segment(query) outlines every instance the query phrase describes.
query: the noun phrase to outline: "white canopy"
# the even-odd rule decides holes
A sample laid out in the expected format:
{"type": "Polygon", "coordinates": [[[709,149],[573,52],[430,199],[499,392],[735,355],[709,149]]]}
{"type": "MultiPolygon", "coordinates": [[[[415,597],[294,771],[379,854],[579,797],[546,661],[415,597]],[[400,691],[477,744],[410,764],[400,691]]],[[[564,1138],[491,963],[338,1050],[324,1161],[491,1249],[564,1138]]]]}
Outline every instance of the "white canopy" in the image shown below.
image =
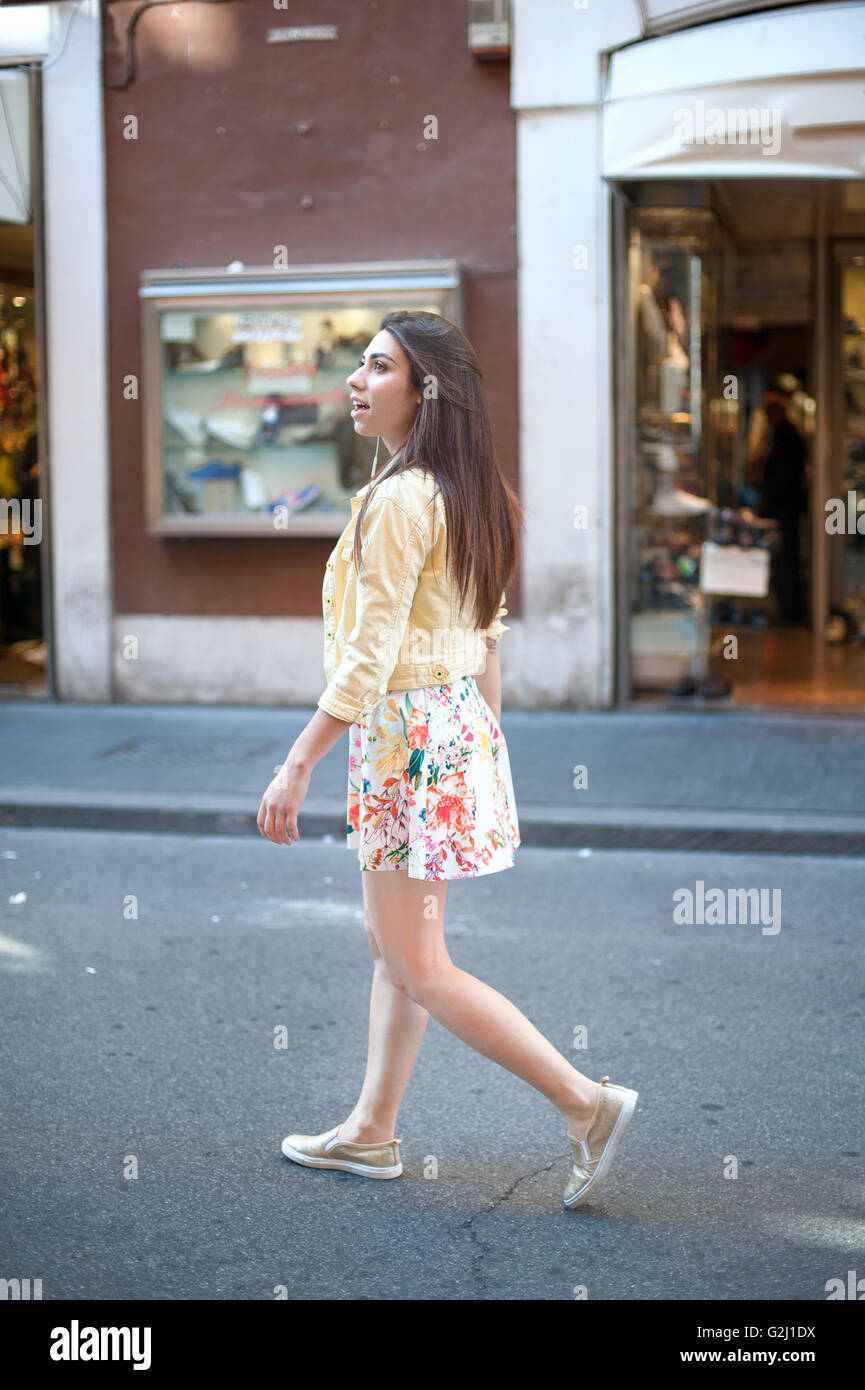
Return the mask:
{"type": "Polygon", "coordinates": [[[625,47],[612,55],[604,104],[604,176],[610,178],[797,177],[865,178],[865,3],[830,3],[752,14],[690,29],[625,47]]]}

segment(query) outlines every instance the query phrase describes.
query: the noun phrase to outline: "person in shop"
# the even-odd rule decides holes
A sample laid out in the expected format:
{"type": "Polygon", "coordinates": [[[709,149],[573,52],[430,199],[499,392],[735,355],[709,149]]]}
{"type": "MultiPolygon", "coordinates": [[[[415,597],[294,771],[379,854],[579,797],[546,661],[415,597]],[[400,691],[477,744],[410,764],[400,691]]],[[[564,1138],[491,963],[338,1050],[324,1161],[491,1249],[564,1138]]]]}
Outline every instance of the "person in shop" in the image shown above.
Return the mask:
{"type": "MultiPolygon", "coordinates": [[[[769,430],[768,448],[762,465],[755,510],[757,518],[776,520],[781,533],[782,548],[772,556],[772,582],[780,622],[799,623],[805,615],[800,575],[799,518],[807,508],[806,450],[802,436],[788,415],[789,397],[785,392],[772,389],[764,394],[763,407],[769,430]]],[[[743,509],[743,515],[749,520],[749,509],[743,509]]]]}
{"type": "MultiPolygon", "coordinates": [[[[758,499],[763,467],[771,446],[773,431],[765,409],[765,404],[761,402],[753,410],[750,417],[745,452],[745,480],[742,490],[742,503],[754,509],[758,499]]],[[[805,405],[808,399],[799,376],[784,372],[773,378],[768,389],[784,399],[786,416],[805,439],[805,405]]]]}

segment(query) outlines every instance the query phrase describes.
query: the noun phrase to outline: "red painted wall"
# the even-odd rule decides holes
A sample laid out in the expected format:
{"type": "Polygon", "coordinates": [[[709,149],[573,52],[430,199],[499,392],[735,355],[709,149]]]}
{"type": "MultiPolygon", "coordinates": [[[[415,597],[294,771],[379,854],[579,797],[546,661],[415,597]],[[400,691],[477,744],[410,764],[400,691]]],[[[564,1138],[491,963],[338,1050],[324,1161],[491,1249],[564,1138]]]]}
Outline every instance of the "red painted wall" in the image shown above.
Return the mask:
{"type": "MultiPolygon", "coordinates": [[[[123,378],[140,370],[139,270],[169,267],[179,259],[192,266],[272,264],[274,244],[287,244],[292,262],[387,261],[439,256],[461,260],[466,270],[466,332],[478,352],[488,392],[496,446],[504,473],[518,485],[515,119],[509,104],[510,62],[476,60],[467,49],[467,6],[463,0],[290,0],[284,9],[266,0],[196,4],[180,2],[144,12],[134,29],[134,79],[125,90],[105,89],[112,505],[116,608],[118,612],[319,616],[322,574],[333,539],[150,538],[143,532],[143,402],[123,400],[123,378]],[[339,26],[337,41],[267,45],[267,29],[327,22],[339,26]],[[438,138],[419,150],[426,115],[438,116],[438,138]],[[124,117],[137,116],[138,139],[124,139],[124,117]],[[309,134],[296,133],[299,121],[309,122],[309,134]]],[[[105,7],[105,84],[124,82],[127,68],[126,33],[135,2],[105,7]]],[[[514,584],[509,614],[518,611],[514,584]]]]}

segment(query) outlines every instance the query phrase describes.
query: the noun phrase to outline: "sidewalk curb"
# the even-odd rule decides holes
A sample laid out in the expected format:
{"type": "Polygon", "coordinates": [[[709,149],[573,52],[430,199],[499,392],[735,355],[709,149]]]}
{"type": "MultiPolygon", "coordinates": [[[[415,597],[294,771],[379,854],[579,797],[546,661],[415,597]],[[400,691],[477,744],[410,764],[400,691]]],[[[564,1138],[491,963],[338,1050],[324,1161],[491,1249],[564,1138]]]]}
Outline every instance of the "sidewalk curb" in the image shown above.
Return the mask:
{"type": "MultiPolygon", "coordinates": [[[[518,809],[521,843],[527,847],[573,849],[624,849],[650,851],[701,851],[750,855],[865,856],[865,817],[807,815],[800,813],[742,813],[684,808],[590,807],[576,815],[569,807],[522,805],[518,809]]],[[[247,796],[184,797],[163,793],[137,793],[133,802],[127,793],[93,792],[20,788],[0,792],[0,826],[210,836],[261,836],[257,823],[258,806],[247,796]]],[[[343,842],[346,812],[340,800],[308,800],[300,812],[300,842],[328,837],[343,842]]]]}

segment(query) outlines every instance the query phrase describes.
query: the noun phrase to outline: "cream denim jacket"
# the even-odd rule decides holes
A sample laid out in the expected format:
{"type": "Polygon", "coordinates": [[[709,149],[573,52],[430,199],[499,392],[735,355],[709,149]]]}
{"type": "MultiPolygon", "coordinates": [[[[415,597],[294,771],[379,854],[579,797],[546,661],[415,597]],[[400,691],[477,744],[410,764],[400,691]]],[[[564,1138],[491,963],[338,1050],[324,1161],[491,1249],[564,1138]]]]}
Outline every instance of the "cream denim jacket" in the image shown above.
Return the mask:
{"type": "Polygon", "coordinates": [[[486,661],[486,639],[498,640],[509,628],[500,621],[506,611],[504,593],[495,620],[487,630],[474,628],[467,595],[467,608],[458,610],[458,590],[445,575],[446,513],[432,473],[413,467],[376,483],[374,478],[350,499],[352,516],[327,561],[322,592],[325,635],[324,662],[327,686],[317,706],[345,721],[356,722],[366,717],[388,692],[452,682],[483,671],[486,661]],[[360,575],[351,556],[357,513],[369,488],[375,489],[364,518],[360,575]]]}

